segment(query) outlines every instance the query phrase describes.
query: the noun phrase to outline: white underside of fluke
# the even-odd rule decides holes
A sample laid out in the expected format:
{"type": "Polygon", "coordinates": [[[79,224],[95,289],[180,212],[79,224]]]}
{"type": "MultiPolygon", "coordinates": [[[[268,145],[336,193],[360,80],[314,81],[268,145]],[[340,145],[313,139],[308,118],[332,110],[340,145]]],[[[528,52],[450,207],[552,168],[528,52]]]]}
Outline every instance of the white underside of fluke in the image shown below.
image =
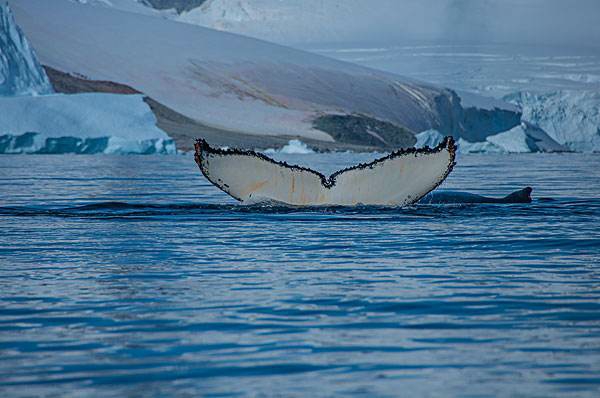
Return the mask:
{"type": "Polygon", "coordinates": [[[248,204],[267,202],[274,202],[297,206],[312,206],[335,205],[350,206],[359,205],[402,206],[414,203],[441,184],[451,171],[455,163],[455,146],[452,138],[448,137],[436,148],[411,149],[398,151],[368,164],[363,164],[334,173],[328,178],[313,170],[278,162],[258,153],[250,151],[212,149],[204,140],[197,141],[195,159],[206,178],[219,188],[241,202],[248,204]]]}

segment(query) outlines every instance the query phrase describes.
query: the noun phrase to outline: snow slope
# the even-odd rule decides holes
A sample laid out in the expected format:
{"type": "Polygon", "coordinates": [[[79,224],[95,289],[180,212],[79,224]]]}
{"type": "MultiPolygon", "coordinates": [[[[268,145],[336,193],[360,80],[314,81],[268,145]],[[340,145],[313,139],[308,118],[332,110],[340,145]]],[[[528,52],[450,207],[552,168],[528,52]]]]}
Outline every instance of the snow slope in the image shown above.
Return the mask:
{"type": "Polygon", "coordinates": [[[28,95],[52,93],[52,87],[43,69],[39,64],[33,51],[23,33],[16,24],[12,13],[7,4],[0,2],[0,96],[28,95]]]}
{"type": "Polygon", "coordinates": [[[175,145],[166,133],[156,127],[156,119],[141,95],[93,94],[59,95],[0,97],[0,153],[144,153],[175,153],[175,145]]]}
{"type": "Polygon", "coordinates": [[[397,124],[415,132],[435,128],[448,135],[462,136],[465,124],[477,128],[476,124],[462,123],[465,116],[458,98],[453,92],[395,75],[244,37],[160,18],[64,0],[10,0],[18,20],[38,52],[41,62],[61,71],[81,74],[91,79],[108,80],[129,85],[181,113],[214,127],[255,134],[294,135],[331,141],[331,136],[313,128],[312,122],[319,113],[360,113],[397,124]]]}

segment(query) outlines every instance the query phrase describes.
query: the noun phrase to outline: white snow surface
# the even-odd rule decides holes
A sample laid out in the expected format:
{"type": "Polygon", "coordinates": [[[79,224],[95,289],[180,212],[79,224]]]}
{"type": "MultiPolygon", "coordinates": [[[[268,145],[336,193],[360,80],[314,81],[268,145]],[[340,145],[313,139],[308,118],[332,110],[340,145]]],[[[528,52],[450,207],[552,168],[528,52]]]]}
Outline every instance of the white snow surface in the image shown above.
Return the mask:
{"type": "Polygon", "coordinates": [[[85,94],[65,95],[61,94],[37,96],[0,97],[0,153],[170,153],[175,153],[175,145],[168,135],[157,127],[155,117],[141,95],[127,95],[89,93],[85,94]]]}
{"type": "Polygon", "coordinates": [[[36,56],[28,41],[20,29],[15,22],[14,17],[8,5],[0,1],[0,96],[32,95],[52,93],[53,91],[52,87],[45,72],[37,60],[36,56]]]}
{"type": "Polygon", "coordinates": [[[293,135],[331,141],[331,136],[312,128],[312,121],[317,113],[361,113],[394,123],[414,131],[436,128],[454,118],[441,115],[435,107],[435,96],[450,96],[448,91],[398,76],[258,40],[156,17],[121,11],[115,8],[78,3],[67,0],[9,0],[19,23],[35,47],[42,62],[61,71],[80,74],[92,79],[113,81],[129,85],[181,113],[211,126],[260,135],[293,135]]]}
{"type": "Polygon", "coordinates": [[[528,92],[522,92],[507,96],[506,100],[511,101],[522,109],[523,114],[522,119],[539,126],[544,130],[557,142],[564,145],[573,151],[582,152],[600,152],[600,92],[594,91],[582,91],[562,90],[543,94],[528,92]]]}

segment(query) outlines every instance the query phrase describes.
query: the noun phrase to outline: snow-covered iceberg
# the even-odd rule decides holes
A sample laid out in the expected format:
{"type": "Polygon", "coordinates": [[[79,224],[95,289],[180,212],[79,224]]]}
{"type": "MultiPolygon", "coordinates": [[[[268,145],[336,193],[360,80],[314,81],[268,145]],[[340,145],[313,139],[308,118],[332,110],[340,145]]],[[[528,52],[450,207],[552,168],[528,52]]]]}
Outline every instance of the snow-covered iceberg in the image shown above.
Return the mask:
{"type": "Polygon", "coordinates": [[[540,127],[557,142],[565,146],[572,151],[583,152],[600,152],[600,92],[594,91],[571,91],[567,90],[541,94],[526,92],[522,92],[510,95],[504,98],[521,108],[523,113],[522,119],[540,127]]]}
{"type": "Polygon", "coordinates": [[[543,152],[564,152],[569,150],[564,146],[559,144],[541,129],[528,123],[525,122],[507,131],[487,137],[485,141],[479,142],[470,142],[464,139],[460,139],[458,144],[460,153],[520,153],[543,152]]]}
{"type": "Polygon", "coordinates": [[[23,33],[17,25],[7,4],[0,4],[0,154],[31,153],[144,153],[175,153],[175,145],[168,135],[157,127],[155,117],[142,95],[124,95],[92,93],[71,95],[51,94],[53,90],[48,78],[23,33]]]}
{"type": "Polygon", "coordinates": [[[504,152],[513,153],[544,152],[564,152],[569,150],[554,140],[543,130],[524,121],[522,124],[508,131],[487,137],[487,141],[501,148],[504,152]]]}
{"type": "Polygon", "coordinates": [[[21,30],[15,22],[13,14],[8,5],[0,0],[0,96],[32,95],[53,93],[52,87],[43,69],[37,60],[35,54],[28,41],[21,30]]]}
{"type": "Polygon", "coordinates": [[[175,145],[168,135],[157,127],[155,117],[141,95],[123,95],[91,93],[89,94],[65,95],[61,94],[38,96],[0,97],[0,153],[105,153],[124,154],[133,153],[150,154],[157,153],[168,154],[176,152],[175,145]]]}

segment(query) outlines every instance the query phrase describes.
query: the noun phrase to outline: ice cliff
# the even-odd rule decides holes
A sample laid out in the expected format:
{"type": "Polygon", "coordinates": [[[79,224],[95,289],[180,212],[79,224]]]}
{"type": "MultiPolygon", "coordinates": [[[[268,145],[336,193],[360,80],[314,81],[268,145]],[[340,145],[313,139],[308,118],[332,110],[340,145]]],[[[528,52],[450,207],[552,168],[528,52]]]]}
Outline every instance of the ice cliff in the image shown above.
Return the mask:
{"type": "Polygon", "coordinates": [[[61,94],[38,96],[0,97],[0,153],[83,153],[88,154],[99,153],[122,154],[137,153],[141,154],[168,153],[176,153],[175,144],[167,135],[155,125],[156,119],[141,95],[126,95],[92,93],[88,94],[66,95],[61,94]]]}
{"type": "Polygon", "coordinates": [[[573,91],[565,90],[542,94],[529,92],[521,92],[507,96],[505,100],[509,101],[520,107],[523,113],[522,119],[540,127],[557,142],[576,152],[600,152],[600,93],[595,91],[573,91]]]}
{"type": "Polygon", "coordinates": [[[45,94],[53,92],[52,87],[43,69],[39,63],[33,50],[21,30],[15,22],[13,14],[7,4],[0,2],[0,96],[30,95],[45,94]]]}
{"type": "MultiPolygon", "coordinates": [[[[458,144],[459,153],[519,153],[542,152],[561,152],[568,151],[568,148],[558,143],[554,140],[539,127],[524,122],[508,130],[500,133],[489,135],[483,141],[469,141],[460,137],[458,144]]],[[[420,148],[425,146],[434,147],[440,143],[445,136],[436,130],[427,130],[416,135],[417,141],[416,147],[420,148]]]]}
{"type": "Polygon", "coordinates": [[[524,122],[519,125],[507,131],[492,135],[486,137],[485,141],[471,142],[461,138],[458,145],[460,153],[519,153],[542,152],[561,152],[568,151],[568,148],[558,143],[554,140],[539,127],[524,122]]]}

